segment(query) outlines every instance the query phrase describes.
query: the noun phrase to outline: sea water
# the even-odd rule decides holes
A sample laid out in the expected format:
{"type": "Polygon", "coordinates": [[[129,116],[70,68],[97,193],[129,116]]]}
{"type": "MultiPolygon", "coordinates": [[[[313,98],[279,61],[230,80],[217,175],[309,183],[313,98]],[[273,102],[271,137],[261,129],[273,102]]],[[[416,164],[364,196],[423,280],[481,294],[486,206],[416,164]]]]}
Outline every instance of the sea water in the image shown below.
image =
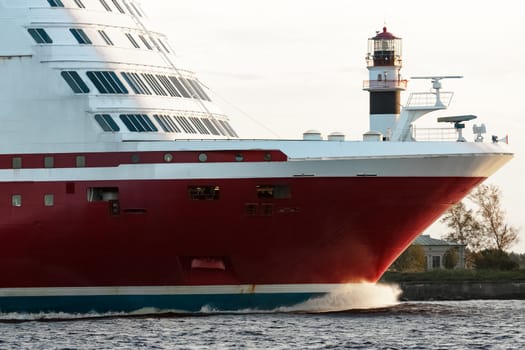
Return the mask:
{"type": "Polygon", "coordinates": [[[491,300],[420,302],[398,302],[399,289],[391,286],[366,286],[361,289],[351,289],[320,299],[315,299],[294,307],[271,310],[246,310],[234,312],[227,312],[205,308],[198,314],[186,314],[163,310],[141,310],[128,314],[0,314],[0,349],[223,349],[498,349],[525,349],[525,300],[491,300]]]}

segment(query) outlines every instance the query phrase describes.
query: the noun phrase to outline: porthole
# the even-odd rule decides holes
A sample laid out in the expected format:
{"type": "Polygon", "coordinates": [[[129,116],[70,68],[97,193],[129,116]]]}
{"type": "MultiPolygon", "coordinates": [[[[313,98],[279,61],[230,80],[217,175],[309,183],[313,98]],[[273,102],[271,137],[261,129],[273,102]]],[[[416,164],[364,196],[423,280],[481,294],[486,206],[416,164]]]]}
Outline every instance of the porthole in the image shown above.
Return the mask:
{"type": "Polygon", "coordinates": [[[237,162],[241,162],[244,161],[244,157],[242,153],[241,155],[240,153],[236,155],[235,159],[237,162]]]}
{"type": "Polygon", "coordinates": [[[133,154],[131,157],[132,164],[133,163],[139,163],[140,159],[140,158],[139,154],[133,154]]]}
{"type": "Polygon", "coordinates": [[[265,161],[270,161],[272,160],[272,156],[271,153],[265,153],[264,158],[265,161]]]}
{"type": "Polygon", "coordinates": [[[173,155],[171,153],[168,153],[164,154],[164,161],[167,162],[172,162],[173,160],[173,155]]]}
{"type": "Polygon", "coordinates": [[[200,162],[206,162],[208,158],[206,153],[202,153],[200,154],[199,154],[198,158],[200,162]]]}

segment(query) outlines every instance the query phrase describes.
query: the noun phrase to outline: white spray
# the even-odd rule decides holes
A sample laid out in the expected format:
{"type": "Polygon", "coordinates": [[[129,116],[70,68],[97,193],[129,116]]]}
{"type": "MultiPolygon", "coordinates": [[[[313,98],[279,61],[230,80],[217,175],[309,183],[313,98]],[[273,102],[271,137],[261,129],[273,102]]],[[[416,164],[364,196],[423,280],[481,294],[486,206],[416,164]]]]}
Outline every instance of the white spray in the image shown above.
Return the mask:
{"type": "Polygon", "coordinates": [[[402,292],[399,285],[366,283],[360,283],[358,284],[348,284],[324,296],[311,299],[303,303],[290,307],[279,308],[277,311],[284,312],[333,312],[349,310],[368,309],[374,309],[394,306],[399,303],[399,298],[402,292]]]}

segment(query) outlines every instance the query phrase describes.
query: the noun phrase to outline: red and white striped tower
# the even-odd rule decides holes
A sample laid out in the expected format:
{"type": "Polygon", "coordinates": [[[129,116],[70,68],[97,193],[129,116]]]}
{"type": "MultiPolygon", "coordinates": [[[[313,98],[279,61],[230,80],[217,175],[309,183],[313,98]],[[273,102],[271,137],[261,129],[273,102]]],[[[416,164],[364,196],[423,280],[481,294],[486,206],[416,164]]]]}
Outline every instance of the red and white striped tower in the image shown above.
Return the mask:
{"type": "Polygon", "coordinates": [[[376,36],[368,40],[367,67],[369,71],[369,80],[364,81],[363,89],[370,92],[370,131],[380,132],[384,138],[388,139],[399,117],[400,111],[400,92],[405,90],[407,85],[407,80],[402,80],[400,72],[402,65],[401,46],[402,48],[402,39],[397,37],[392,34],[384,27],[382,32],[377,32],[376,36]]]}

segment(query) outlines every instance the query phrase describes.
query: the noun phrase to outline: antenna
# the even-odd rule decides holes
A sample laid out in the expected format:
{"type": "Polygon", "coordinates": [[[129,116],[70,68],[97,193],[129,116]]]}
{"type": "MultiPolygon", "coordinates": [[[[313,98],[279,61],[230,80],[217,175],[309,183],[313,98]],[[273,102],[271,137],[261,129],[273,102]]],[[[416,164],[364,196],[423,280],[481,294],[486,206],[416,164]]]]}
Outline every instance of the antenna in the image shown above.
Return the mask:
{"type": "Polygon", "coordinates": [[[443,106],[443,104],[440,98],[440,90],[442,87],[441,80],[444,79],[459,79],[464,77],[462,76],[454,76],[450,75],[452,76],[421,76],[411,77],[411,79],[426,79],[431,80],[432,86],[432,88],[436,90],[436,106],[440,106],[439,107],[443,106]]]}

